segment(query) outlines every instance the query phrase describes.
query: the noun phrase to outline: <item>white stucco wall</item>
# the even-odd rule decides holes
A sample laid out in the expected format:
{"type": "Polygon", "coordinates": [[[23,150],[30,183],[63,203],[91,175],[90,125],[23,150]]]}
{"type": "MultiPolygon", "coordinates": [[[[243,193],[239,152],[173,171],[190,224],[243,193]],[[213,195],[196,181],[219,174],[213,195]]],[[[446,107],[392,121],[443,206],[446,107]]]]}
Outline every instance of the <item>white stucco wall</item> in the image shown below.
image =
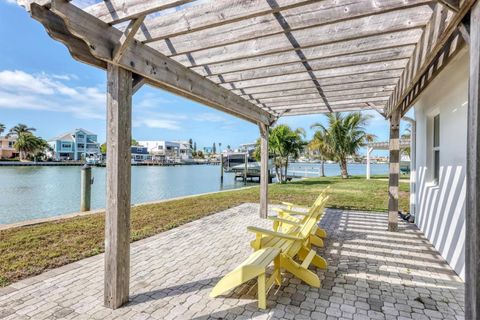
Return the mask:
{"type": "Polygon", "coordinates": [[[465,222],[464,211],[466,187],[466,180],[465,176],[466,164],[467,111],[468,103],[468,54],[465,49],[448,65],[422,94],[419,100],[415,105],[415,116],[417,123],[417,164],[416,223],[435,247],[459,275],[464,279],[464,268],[465,222]],[[438,184],[433,183],[433,116],[440,114],[440,176],[438,184]]]}

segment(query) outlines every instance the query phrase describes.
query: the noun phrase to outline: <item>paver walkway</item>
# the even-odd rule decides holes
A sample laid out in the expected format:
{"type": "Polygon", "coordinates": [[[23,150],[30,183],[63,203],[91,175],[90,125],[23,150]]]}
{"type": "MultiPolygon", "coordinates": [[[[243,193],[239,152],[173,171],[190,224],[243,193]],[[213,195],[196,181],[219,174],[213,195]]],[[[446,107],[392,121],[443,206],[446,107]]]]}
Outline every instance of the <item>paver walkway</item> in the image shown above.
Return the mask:
{"type": "Polygon", "coordinates": [[[0,318],[9,319],[201,319],[213,318],[234,319],[418,319],[463,319],[463,306],[464,292],[463,283],[417,229],[412,225],[401,222],[399,233],[386,233],[387,214],[328,210],[320,224],[330,233],[325,248],[317,251],[329,261],[328,271],[316,270],[322,280],[322,288],[312,288],[287,274],[280,289],[271,290],[268,303],[270,310],[259,311],[254,297],[255,289],[252,285],[244,285],[225,297],[213,299],[208,297],[210,290],[220,278],[247,257],[250,252],[248,241],[254,237],[245,230],[247,225],[269,226],[269,222],[258,219],[258,204],[245,204],[132,244],[131,301],[124,307],[114,311],[103,307],[103,255],[92,257],[16,283],[0,290],[0,318]]]}

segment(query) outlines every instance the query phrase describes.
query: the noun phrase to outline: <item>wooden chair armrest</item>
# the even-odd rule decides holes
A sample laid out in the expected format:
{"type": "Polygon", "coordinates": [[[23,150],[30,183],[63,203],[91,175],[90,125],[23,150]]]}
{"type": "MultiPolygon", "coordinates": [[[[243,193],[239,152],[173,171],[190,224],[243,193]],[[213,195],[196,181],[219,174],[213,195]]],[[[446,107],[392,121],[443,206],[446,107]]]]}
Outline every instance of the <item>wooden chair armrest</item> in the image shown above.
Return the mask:
{"type": "Polygon", "coordinates": [[[286,219],[279,218],[277,217],[273,217],[271,216],[267,218],[275,222],[282,223],[283,223],[299,227],[300,226],[303,224],[297,223],[297,222],[286,219]]]}
{"type": "Polygon", "coordinates": [[[253,232],[253,233],[265,235],[275,237],[277,237],[290,240],[302,240],[301,238],[286,234],[265,229],[252,226],[248,226],[247,229],[249,232],[253,232]]]}
{"type": "Polygon", "coordinates": [[[283,209],[282,211],[283,213],[287,213],[293,215],[299,215],[306,216],[310,214],[307,212],[297,211],[293,210],[289,210],[283,209]]]}
{"type": "Polygon", "coordinates": [[[288,202],[280,202],[284,205],[291,207],[301,208],[306,209],[310,209],[310,207],[302,205],[299,205],[288,202]]]}

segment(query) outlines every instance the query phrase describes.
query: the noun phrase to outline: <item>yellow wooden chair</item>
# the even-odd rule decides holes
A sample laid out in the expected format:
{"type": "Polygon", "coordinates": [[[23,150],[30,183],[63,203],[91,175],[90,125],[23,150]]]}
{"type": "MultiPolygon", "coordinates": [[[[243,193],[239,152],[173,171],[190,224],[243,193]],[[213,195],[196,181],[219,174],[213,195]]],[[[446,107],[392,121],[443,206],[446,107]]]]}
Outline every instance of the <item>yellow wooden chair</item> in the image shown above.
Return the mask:
{"type": "MultiPolygon", "coordinates": [[[[273,227],[274,231],[288,232],[292,225],[291,223],[289,224],[286,220],[298,223],[302,223],[305,217],[307,217],[310,211],[315,209],[316,206],[325,206],[328,199],[326,195],[328,191],[329,187],[327,187],[321,192],[311,207],[303,206],[287,202],[281,202],[288,207],[286,208],[273,208],[273,210],[278,212],[278,219],[274,223],[273,227]],[[304,209],[305,211],[294,210],[294,208],[304,209]]],[[[327,232],[323,229],[317,226],[316,227],[311,234],[315,234],[318,237],[323,239],[327,237],[327,232]]],[[[318,241],[319,245],[317,246],[324,246],[319,244],[324,241],[318,241]]],[[[317,223],[321,219],[322,215],[320,215],[317,223]]],[[[270,220],[276,220],[273,218],[269,217],[270,220]]]]}
{"type": "Polygon", "coordinates": [[[316,254],[316,251],[310,248],[310,239],[311,233],[316,225],[318,216],[323,212],[323,207],[316,207],[317,209],[310,213],[304,224],[297,226],[287,233],[277,232],[251,226],[246,229],[251,232],[255,233],[256,237],[251,243],[251,245],[255,251],[264,249],[270,247],[280,249],[280,268],[286,270],[313,287],[320,287],[320,280],[317,275],[307,268],[312,264],[317,267],[323,269],[327,268],[327,261],[323,258],[316,254]],[[299,264],[295,259],[301,260],[299,264]]]}

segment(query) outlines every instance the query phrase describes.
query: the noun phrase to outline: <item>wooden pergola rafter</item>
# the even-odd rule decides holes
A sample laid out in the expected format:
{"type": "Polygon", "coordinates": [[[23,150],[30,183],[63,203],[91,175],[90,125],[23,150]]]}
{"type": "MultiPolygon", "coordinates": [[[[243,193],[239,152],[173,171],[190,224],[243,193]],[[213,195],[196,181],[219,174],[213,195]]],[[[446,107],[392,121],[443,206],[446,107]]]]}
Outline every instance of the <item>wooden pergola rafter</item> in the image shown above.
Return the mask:
{"type": "MultiPolygon", "coordinates": [[[[261,217],[267,214],[267,176],[266,168],[268,129],[279,117],[341,111],[375,110],[390,119],[391,129],[390,149],[391,153],[389,204],[390,217],[389,230],[395,230],[398,206],[399,142],[399,122],[421,93],[450,60],[468,43],[472,49],[478,46],[478,5],[471,11],[477,0],[322,0],[215,0],[198,2],[193,0],[107,0],[85,7],[80,0],[75,5],[65,0],[17,0],[44,26],[51,37],[65,44],[75,59],[106,70],[108,77],[108,191],[107,218],[105,303],[114,309],[128,299],[128,266],[129,202],[122,199],[129,198],[129,150],[131,123],[131,96],[144,84],[158,87],[257,124],[260,130],[262,144],[261,217]]],[[[478,266],[472,276],[479,287],[478,266]]],[[[480,312],[473,308],[467,312],[480,312]]]]}

